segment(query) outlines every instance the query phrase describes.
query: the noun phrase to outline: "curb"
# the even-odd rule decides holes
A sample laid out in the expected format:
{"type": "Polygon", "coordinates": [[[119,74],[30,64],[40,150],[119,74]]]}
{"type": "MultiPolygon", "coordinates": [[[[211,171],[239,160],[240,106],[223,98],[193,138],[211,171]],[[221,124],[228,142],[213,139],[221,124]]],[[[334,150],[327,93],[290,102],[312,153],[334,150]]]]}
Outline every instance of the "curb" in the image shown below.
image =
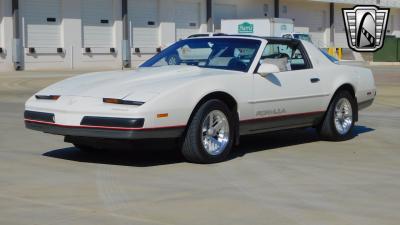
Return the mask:
{"type": "Polygon", "coordinates": [[[368,62],[369,65],[374,66],[400,66],[400,62],[368,62]]]}

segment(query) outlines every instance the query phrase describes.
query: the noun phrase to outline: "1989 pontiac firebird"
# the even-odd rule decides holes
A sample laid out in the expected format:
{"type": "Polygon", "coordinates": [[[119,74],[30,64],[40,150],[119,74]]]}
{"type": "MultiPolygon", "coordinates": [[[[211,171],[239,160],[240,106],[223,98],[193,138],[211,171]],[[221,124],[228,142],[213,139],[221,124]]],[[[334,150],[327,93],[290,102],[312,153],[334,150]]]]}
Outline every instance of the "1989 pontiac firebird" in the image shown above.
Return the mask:
{"type": "Polygon", "coordinates": [[[191,38],[177,42],[149,60],[135,71],[125,71],[93,73],[70,78],[50,86],[38,92],[26,102],[25,123],[27,128],[47,133],[65,136],[65,140],[84,150],[100,149],[99,143],[106,141],[123,142],[146,139],[175,139],[180,141],[181,152],[188,161],[198,163],[213,163],[225,160],[241,135],[253,134],[293,128],[314,127],[323,139],[337,141],[348,139],[358,118],[358,111],[371,105],[376,95],[376,90],[373,75],[369,69],[334,64],[317,48],[310,43],[293,39],[228,36],[191,38]]]}

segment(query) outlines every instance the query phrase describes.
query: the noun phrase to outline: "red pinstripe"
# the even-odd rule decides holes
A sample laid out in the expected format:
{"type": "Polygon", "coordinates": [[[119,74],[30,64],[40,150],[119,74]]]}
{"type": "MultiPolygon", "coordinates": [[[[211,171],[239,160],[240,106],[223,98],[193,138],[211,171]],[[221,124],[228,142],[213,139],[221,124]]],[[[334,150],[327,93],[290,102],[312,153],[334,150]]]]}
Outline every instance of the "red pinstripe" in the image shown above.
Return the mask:
{"type": "MultiPolygon", "coordinates": [[[[148,130],[167,129],[182,128],[186,127],[186,125],[166,126],[161,127],[141,128],[137,128],[115,127],[99,126],[79,125],[80,126],[72,125],[65,125],[42,121],[35,120],[25,119],[25,122],[30,123],[44,124],[54,126],[68,128],[79,128],[100,129],[112,130],[129,131],[133,131],[138,130],[143,131],[148,130]]],[[[242,120],[239,122],[254,122],[260,120],[273,120],[282,119],[295,116],[301,116],[314,115],[322,113],[325,113],[325,111],[315,111],[317,112],[312,112],[293,114],[289,114],[277,116],[259,118],[255,118],[246,120],[242,120]]]]}

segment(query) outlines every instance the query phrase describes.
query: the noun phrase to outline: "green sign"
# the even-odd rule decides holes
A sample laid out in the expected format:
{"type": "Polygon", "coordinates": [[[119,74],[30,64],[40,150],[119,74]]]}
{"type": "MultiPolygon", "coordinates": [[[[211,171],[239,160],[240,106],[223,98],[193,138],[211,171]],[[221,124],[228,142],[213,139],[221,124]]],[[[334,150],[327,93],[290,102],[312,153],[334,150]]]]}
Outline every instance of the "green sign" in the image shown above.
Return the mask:
{"type": "Polygon", "coordinates": [[[238,25],[238,33],[243,34],[249,34],[254,33],[254,25],[248,22],[244,22],[244,23],[238,25]]]}

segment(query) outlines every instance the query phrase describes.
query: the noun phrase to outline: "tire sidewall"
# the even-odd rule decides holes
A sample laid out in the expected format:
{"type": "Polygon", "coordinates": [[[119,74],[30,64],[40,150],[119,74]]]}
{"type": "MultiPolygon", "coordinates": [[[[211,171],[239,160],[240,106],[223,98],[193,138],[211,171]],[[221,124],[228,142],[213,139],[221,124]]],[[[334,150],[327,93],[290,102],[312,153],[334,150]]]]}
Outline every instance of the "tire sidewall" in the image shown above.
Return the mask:
{"type": "Polygon", "coordinates": [[[355,110],[357,110],[356,105],[356,101],[354,97],[347,91],[341,91],[335,96],[333,100],[329,111],[330,115],[329,120],[330,125],[334,134],[338,140],[345,140],[349,139],[352,135],[352,133],[355,123],[355,110]],[[335,111],[337,103],[344,98],[345,98],[350,102],[352,109],[352,122],[351,127],[347,133],[345,134],[340,134],[337,130],[335,123],[335,111]]]}
{"type": "Polygon", "coordinates": [[[227,158],[231,151],[233,145],[235,128],[232,113],[226,105],[222,101],[216,100],[210,100],[200,107],[200,108],[196,114],[196,116],[198,119],[195,125],[196,127],[196,131],[195,135],[196,141],[195,140],[196,147],[200,150],[199,153],[203,159],[208,162],[213,163],[222,161],[227,158]],[[214,110],[218,110],[225,114],[229,124],[229,140],[223,151],[218,155],[212,155],[207,152],[203,145],[202,140],[202,125],[208,114],[214,110]]]}

